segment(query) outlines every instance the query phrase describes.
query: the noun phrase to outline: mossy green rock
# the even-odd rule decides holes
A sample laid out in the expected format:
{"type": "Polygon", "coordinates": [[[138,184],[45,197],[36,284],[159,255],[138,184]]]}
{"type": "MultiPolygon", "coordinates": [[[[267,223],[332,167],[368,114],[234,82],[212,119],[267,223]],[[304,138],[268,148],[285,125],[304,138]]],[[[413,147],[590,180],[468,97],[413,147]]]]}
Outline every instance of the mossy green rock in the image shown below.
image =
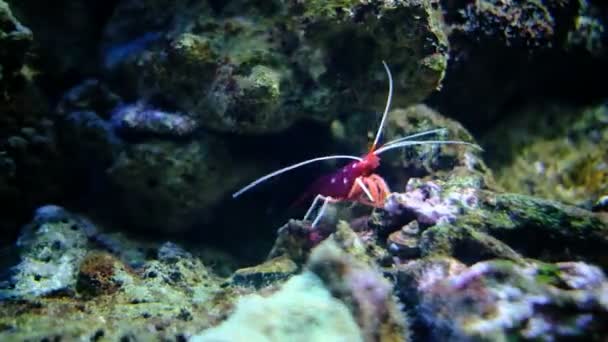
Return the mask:
{"type": "Polygon", "coordinates": [[[608,306],[605,299],[608,289],[605,275],[599,268],[580,262],[570,262],[550,264],[531,260],[522,263],[499,259],[477,263],[469,267],[451,258],[437,257],[417,260],[400,266],[391,271],[400,291],[400,297],[408,306],[417,307],[416,316],[420,323],[420,330],[441,341],[448,335],[457,340],[486,341],[531,340],[570,338],[576,337],[592,341],[600,341],[607,331],[604,324],[608,315],[608,306]]]}
{"type": "Polygon", "coordinates": [[[608,193],[608,168],[605,163],[608,158],[608,108],[605,104],[593,107],[577,108],[565,106],[541,106],[524,110],[513,118],[504,122],[484,139],[485,144],[492,153],[488,163],[497,171],[497,181],[509,191],[538,196],[568,203],[590,207],[598,198],[608,193]]]}
{"type": "Polygon", "coordinates": [[[108,171],[109,179],[119,195],[114,197],[110,206],[118,205],[134,229],[143,228],[151,228],[167,232],[175,232],[187,230],[195,223],[206,222],[212,218],[212,207],[220,202],[238,185],[251,178],[257,168],[252,160],[244,157],[237,161],[232,158],[232,152],[220,141],[212,137],[184,143],[158,140],[131,145],[124,149],[108,171]]]}
{"type": "Polygon", "coordinates": [[[281,256],[265,261],[264,263],[254,266],[236,270],[232,277],[232,282],[236,285],[263,287],[277,282],[278,281],[289,278],[292,275],[298,270],[298,265],[286,256],[281,256]]]}
{"type": "Polygon", "coordinates": [[[215,7],[205,2],[190,3],[158,1],[142,6],[134,1],[121,2],[106,29],[104,42],[108,48],[106,59],[109,70],[119,75],[131,75],[122,83],[144,98],[162,98],[207,127],[215,130],[256,134],[280,131],[302,118],[327,121],[341,112],[360,110],[376,110],[382,105],[387,83],[381,61],[386,60],[393,70],[398,93],[398,102],[410,104],[421,100],[440,86],[447,63],[448,43],[442,28],[441,12],[430,0],[406,1],[380,1],[367,4],[353,1],[284,3],[276,2],[263,6],[253,3],[235,1],[215,7]],[[124,31],[143,32],[147,30],[130,41],[124,37],[124,31]]]}
{"type": "MultiPolygon", "coordinates": [[[[87,229],[87,225],[74,216],[66,214],[63,218],[56,220],[36,220],[25,227],[18,243],[21,260],[13,269],[12,287],[0,290],[0,298],[32,299],[57,292],[72,292],[76,283],[79,264],[84,258],[89,247],[87,229]]],[[[47,206],[51,210],[62,210],[57,207],[47,206]]]]}
{"type": "MultiPolygon", "coordinates": [[[[7,341],[42,340],[86,340],[175,339],[193,334],[218,322],[231,306],[235,296],[232,287],[222,288],[223,279],[218,277],[197,258],[173,244],[167,243],[157,249],[137,243],[121,244],[120,255],[98,250],[103,241],[109,241],[110,237],[101,235],[89,221],[57,207],[48,206],[39,210],[32,226],[27,226],[19,242],[22,260],[15,268],[11,286],[1,290],[0,321],[0,340],[7,341]],[[128,266],[121,258],[128,258],[142,250],[157,251],[157,256],[148,255],[144,260],[138,260],[135,267],[128,266]]],[[[240,293],[248,293],[241,288],[240,293]]]]}
{"type": "Polygon", "coordinates": [[[474,187],[461,180],[454,178],[447,181],[422,181],[418,179],[411,179],[405,193],[390,195],[384,208],[395,216],[412,217],[429,227],[422,235],[422,255],[461,255],[463,260],[478,261],[493,257],[499,257],[519,260],[518,253],[526,257],[533,257],[549,261],[580,259],[594,262],[608,268],[604,251],[608,248],[608,216],[558,202],[520,194],[495,192],[474,187]]]}

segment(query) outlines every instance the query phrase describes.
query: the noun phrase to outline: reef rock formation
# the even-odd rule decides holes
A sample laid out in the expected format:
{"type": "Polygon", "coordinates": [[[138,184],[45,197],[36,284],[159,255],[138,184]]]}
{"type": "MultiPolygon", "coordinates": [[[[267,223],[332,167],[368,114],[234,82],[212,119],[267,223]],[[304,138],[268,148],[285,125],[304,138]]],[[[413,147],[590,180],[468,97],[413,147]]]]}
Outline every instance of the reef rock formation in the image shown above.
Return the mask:
{"type": "Polygon", "coordinates": [[[370,84],[387,84],[379,61],[386,59],[394,69],[401,102],[410,103],[420,100],[440,85],[447,62],[447,41],[441,28],[440,11],[428,1],[402,2],[382,1],[373,3],[318,1],[295,3],[273,3],[262,7],[235,0],[223,6],[197,2],[175,2],[159,1],[143,4],[136,1],[120,2],[105,31],[105,66],[118,77],[124,78],[141,98],[160,100],[185,113],[206,127],[218,130],[251,133],[262,133],[282,130],[301,117],[328,120],[342,110],[348,110],[378,94],[355,93],[357,89],[371,89],[370,84]]]}
{"type": "Polygon", "coordinates": [[[497,129],[490,132],[484,138],[484,144],[491,153],[488,161],[497,172],[497,182],[509,191],[542,197],[589,208],[603,196],[608,194],[608,133],[608,107],[605,103],[600,105],[578,108],[570,106],[547,105],[524,109],[499,125],[497,129]]]}

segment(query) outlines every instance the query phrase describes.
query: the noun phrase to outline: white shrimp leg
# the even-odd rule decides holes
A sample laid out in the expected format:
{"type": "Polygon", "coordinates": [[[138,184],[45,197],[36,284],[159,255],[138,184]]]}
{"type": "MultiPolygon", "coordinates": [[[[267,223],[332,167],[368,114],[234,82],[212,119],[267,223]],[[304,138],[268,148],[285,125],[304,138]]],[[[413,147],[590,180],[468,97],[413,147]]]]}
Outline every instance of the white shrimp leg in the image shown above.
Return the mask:
{"type": "Polygon", "coordinates": [[[314,228],[325,212],[327,205],[330,201],[334,201],[332,200],[334,199],[328,196],[324,198],[324,201],[315,219],[312,223],[311,226],[314,228]]]}
{"type": "Polygon", "coordinates": [[[357,177],[355,181],[356,181],[357,185],[361,187],[361,188],[365,193],[367,195],[371,202],[374,202],[374,199],[371,193],[367,187],[365,185],[361,179],[361,177],[357,177]]]}
{"type": "Polygon", "coordinates": [[[324,199],[325,197],[319,194],[319,195],[316,196],[311,205],[307,211],[304,217],[303,216],[303,221],[309,220],[308,219],[308,218],[312,213],[317,204],[320,199],[324,199]]]}
{"type": "Polygon", "coordinates": [[[319,200],[323,200],[323,204],[321,206],[318,213],[311,226],[314,228],[323,215],[326,209],[327,204],[330,202],[336,202],[336,199],[333,198],[329,196],[324,196],[320,194],[316,196],[307,212],[306,213],[302,221],[306,221],[312,213],[314,209],[319,201],[319,200]]]}

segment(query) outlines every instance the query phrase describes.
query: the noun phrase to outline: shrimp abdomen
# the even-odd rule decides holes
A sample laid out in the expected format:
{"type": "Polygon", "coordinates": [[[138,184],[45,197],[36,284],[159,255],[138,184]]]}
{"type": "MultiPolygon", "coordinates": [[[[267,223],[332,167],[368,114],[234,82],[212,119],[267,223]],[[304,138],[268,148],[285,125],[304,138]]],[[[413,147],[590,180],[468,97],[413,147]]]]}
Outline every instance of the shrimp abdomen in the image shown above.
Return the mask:
{"type": "Polygon", "coordinates": [[[318,178],[297,201],[296,200],[292,206],[298,206],[306,201],[311,199],[318,195],[321,195],[331,197],[335,199],[346,199],[355,181],[361,174],[361,169],[358,165],[359,161],[353,161],[337,171],[333,173],[324,175],[318,178]]]}

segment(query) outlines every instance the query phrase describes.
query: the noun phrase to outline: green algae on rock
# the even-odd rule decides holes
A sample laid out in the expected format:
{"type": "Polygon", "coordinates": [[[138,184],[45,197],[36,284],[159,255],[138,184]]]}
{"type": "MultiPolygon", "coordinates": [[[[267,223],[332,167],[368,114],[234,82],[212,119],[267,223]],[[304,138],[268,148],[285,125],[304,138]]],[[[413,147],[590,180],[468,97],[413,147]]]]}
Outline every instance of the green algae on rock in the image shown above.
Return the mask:
{"type": "Polygon", "coordinates": [[[497,181],[508,191],[532,195],[588,207],[600,197],[608,193],[608,168],[606,164],[608,157],[608,107],[604,105],[582,108],[575,108],[567,106],[548,105],[526,109],[519,113],[512,119],[506,120],[484,138],[485,144],[492,153],[493,158],[487,160],[496,171],[497,181]]]}
{"type": "Polygon", "coordinates": [[[396,82],[402,89],[400,102],[411,103],[421,100],[440,85],[447,62],[447,41],[443,32],[440,11],[429,1],[361,3],[336,3],[306,2],[299,4],[277,4],[266,6],[233,2],[217,9],[203,2],[196,3],[196,10],[180,1],[170,4],[159,1],[144,7],[133,1],[120,2],[106,29],[105,43],[108,47],[107,59],[112,61],[110,71],[134,76],[124,79],[144,98],[163,98],[208,128],[223,131],[260,134],[284,129],[299,119],[306,118],[326,121],[344,110],[373,105],[380,94],[357,91],[359,98],[355,99],[355,89],[375,89],[374,84],[385,83],[379,61],[386,59],[397,71],[396,82]],[[359,14],[334,16],[316,7],[344,7],[342,12],[359,14]],[[125,42],[124,31],[129,29],[141,35],[125,42]],[[341,62],[338,57],[348,50],[350,59],[341,62]]]}
{"type": "Polygon", "coordinates": [[[517,262],[523,262],[523,257],[502,241],[488,234],[470,227],[464,226],[445,224],[438,224],[425,230],[420,239],[419,246],[422,256],[445,255],[449,255],[454,257],[459,260],[468,264],[475,262],[497,258],[502,258],[517,262]]]}
{"type": "Polygon", "coordinates": [[[236,270],[232,276],[232,281],[235,285],[248,286],[254,286],[258,288],[264,287],[290,277],[291,275],[295,274],[299,267],[289,258],[285,255],[284,255],[268,260],[259,265],[243,268],[236,270]]]}
{"type": "MultiPolygon", "coordinates": [[[[102,237],[88,220],[70,213],[58,207],[48,206],[39,209],[31,228],[27,229],[20,241],[23,262],[17,265],[12,287],[2,291],[3,301],[0,307],[0,340],[40,340],[49,339],[76,340],[105,338],[109,340],[132,339],[180,339],[215,324],[230,307],[235,295],[232,289],[221,289],[223,280],[215,275],[198,259],[174,244],[167,243],[157,248],[157,255],[138,262],[138,267],[131,267],[114,254],[99,250],[102,237]]],[[[121,256],[130,256],[142,247],[134,243],[131,251],[121,251],[121,256]]]]}
{"type": "Polygon", "coordinates": [[[423,254],[448,254],[456,252],[455,248],[462,248],[466,246],[478,246],[474,251],[480,254],[476,257],[467,252],[475,261],[483,260],[483,254],[487,253],[485,257],[497,256],[516,260],[521,258],[511,248],[522,255],[552,261],[574,258],[596,262],[606,267],[604,252],[608,245],[608,220],[604,216],[579,208],[553,201],[518,194],[494,192],[447,181],[423,181],[411,178],[405,193],[391,195],[387,200],[385,209],[394,215],[411,217],[430,228],[422,234],[424,245],[423,254]],[[535,243],[543,240],[542,244],[535,243]]]}
{"type": "Polygon", "coordinates": [[[499,259],[477,263],[468,267],[451,258],[440,257],[419,260],[403,265],[392,271],[400,290],[400,297],[406,304],[419,308],[414,318],[424,331],[434,338],[440,339],[447,335],[458,340],[485,340],[500,341],[512,339],[540,339],[581,338],[599,341],[606,332],[605,324],[608,317],[608,306],[604,298],[608,292],[608,283],[604,274],[596,267],[581,263],[565,263],[547,264],[535,261],[528,261],[524,264],[499,259]]]}
{"type": "MultiPolygon", "coordinates": [[[[545,49],[555,47],[566,50],[581,48],[594,55],[599,55],[606,52],[602,41],[606,36],[601,24],[602,9],[600,5],[591,1],[568,0],[564,1],[539,1],[533,0],[511,1],[476,0],[463,6],[450,24],[450,31],[456,35],[465,35],[475,40],[494,39],[507,46],[523,46],[533,49],[545,49]]],[[[457,8],[462,5],[452,6],[457,8]]]]}
{"type": "Polygon", "coordinates": [[[90,224],[79,217],[66,212],[62,208],[54,206],[46,206],[37,210],[37,214],[33,221],[25,229],[17,244],[20,249],[21,262],[13,268],[14,274],[11,280],[12,285],[7,289],[0,290],[0,298],[34,298],[55,292],[72,291],[77,281],[78,265],[84,258],[89,247],[88,242],[90,224]]]}
{"type": "Polygon", "coordinates": [[[367,79],[360,74],[383,58],[399,72],[395,77],[396,84],[405,84],[396,103],[409,104],[417,102],[425,98],[431,91],[440,87],[447,64],[448,42],[443,30],[441,13],[435,5],[434,1],[388,1],[364,2],[348,0],[344,1],[307,1],[295,6],[297,11],[302,11],[307,23],[305,33],[313,46],[322,47],[331,61],[328,72],[341,74],[345,78],[357,83],[367,79]],[[343,59],[344,54],[348,54],[348,59],[343,59]]]}
{"type": "Polygon", "coordinates": [[[385,250],[376,244],[376,232],[367,225],[367,217],[363,217],[358,220],[364,221],[363,226],[356,231],[352,228],[349,222],[341,220],[336,224],[322,224],[314,229],[310,229],[310,224],[303,221],[291,220],[278,230],[278,235],[272,248],[269,254],[269,258],[287,257],[292,260],[298,265],[304,265],[309,259],[311,251],[320,243],[325,240],[329,239],[336,243],[345,252],[360,261],[369,264],[374,264],[390,256],[385,250]]]}
{"type": "Polygon", "coordinates": [[[252,174],[256,167],[252,160],[240,159],[237,166],[228,149],[220,140],[210,136],[199,140],[182,143],[172,141],[154,140],[130,145],[123,151],[108,170],[108,176],[112,185],[116,187],[119,195],[112,200],[120,204],[121,210],[134,228],[152,228],[164,231],[185,231],[197,222],[203,222],[211,218],[212,207],[217,204],[237,185],[252,174]]]}

